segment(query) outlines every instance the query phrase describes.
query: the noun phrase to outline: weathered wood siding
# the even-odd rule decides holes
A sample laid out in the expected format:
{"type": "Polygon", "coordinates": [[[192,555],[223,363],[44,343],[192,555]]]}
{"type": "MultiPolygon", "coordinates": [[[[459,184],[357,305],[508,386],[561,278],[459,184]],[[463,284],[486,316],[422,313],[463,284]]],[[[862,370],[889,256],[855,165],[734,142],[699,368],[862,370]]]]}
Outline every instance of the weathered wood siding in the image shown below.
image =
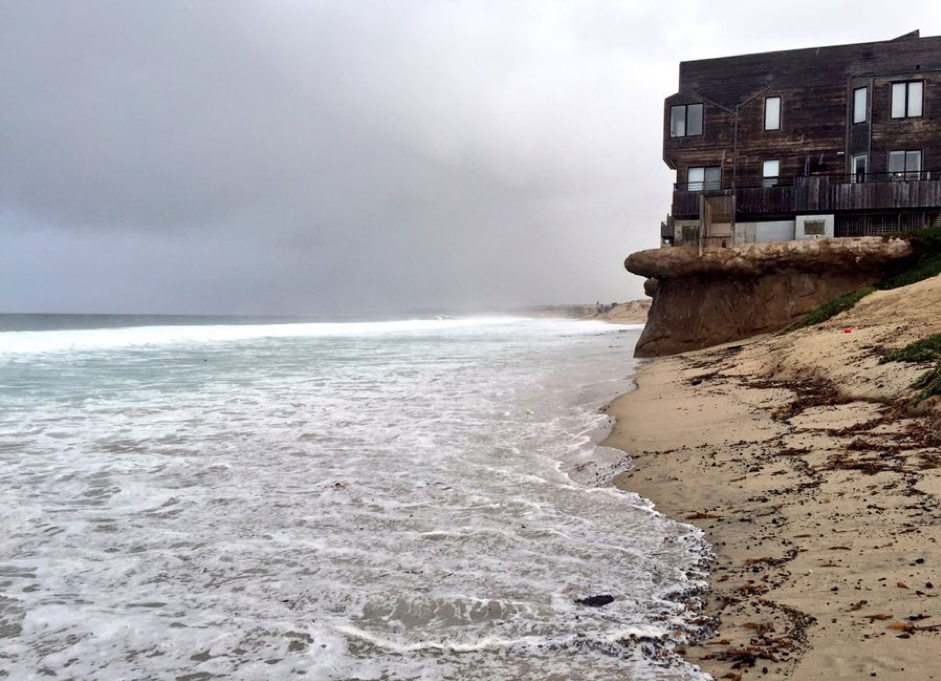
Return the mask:
{"type": "MultiPolygon", "coordinates": [[[[677,180],[682,191],[689,167],[722,166],[722,187],[754,187],[739,201],[739,213],[745,212],[745,206],[773,212],[797,210],[837,210],[835,204],[848,209],[887,208],[888,197],[895,197],[907,204],[934,201],[934,189],[908,186],[904,183],[879,183],[871,186],[807,184],[801,187],[760,189],[764,160],[779,160],[781,177],[849,174],[851,156],[856,153],[869,153],[869,172],[886,173],[890,150],[922,150],[922,169],[941,170],[941,37],[905,37],[892,41],[806,49],[687,62],[680,64],[679,92],[665,100],[663,153],[665,162],[677,171],[677,180]],[[891,83],[904,80],[924,80],[924,110],[921,118],[891,119],[891,83]],[[670,138],[670,106],[703,102],[705,108],[702,136],[670,138]],[[782,129],[764,131],[764,101],[767,96],[782,96],[782,129]],[[866,123],[852,124],[853,89],[868,86],[868,113],[866,123]]],[[[674,198],[675,216],[686,218],[691,201],[679,190],[674,198]]]]}
{"type": "Polygon", "coordinates": [[[893,150],[922,150],[922,168],[930,170],[941,170],[941,69],[941,46],[932,65],[915,64],[921,69],[900,73],[890,74],[873,79],[873,106],[870,160],[872,172],[888,172],[888,153],[893,150]],[[891,83],[901,80],[922,80],[924,84],[923,117],[914,118],[891,119],[891,83]]]}

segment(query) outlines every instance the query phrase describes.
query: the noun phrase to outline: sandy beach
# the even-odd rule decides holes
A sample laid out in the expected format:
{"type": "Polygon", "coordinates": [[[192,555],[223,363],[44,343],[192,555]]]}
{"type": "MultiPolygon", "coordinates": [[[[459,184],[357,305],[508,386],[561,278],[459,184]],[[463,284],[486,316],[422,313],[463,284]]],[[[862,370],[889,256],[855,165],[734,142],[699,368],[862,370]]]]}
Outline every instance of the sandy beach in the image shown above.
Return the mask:
{"type": "Polygon", "coordinates": [[[719,679],[941,679],[941,433],[938,397],[912,407],[912,384],[931,364],[879,363],[880,354],[941,331],[941,282],[936,278],[909,287],[870,295],[851,311],[813,328],[646,362],[637,376],[638,389],[616,400],[608,409],[617,422],[606,444],[629,452],[635,467],[617,477],[616,484],[652,500],[662,513],[701,527],[716,554],[704,615],[715,619],[715,636],[686,648],[685,656],[719,679]]]}

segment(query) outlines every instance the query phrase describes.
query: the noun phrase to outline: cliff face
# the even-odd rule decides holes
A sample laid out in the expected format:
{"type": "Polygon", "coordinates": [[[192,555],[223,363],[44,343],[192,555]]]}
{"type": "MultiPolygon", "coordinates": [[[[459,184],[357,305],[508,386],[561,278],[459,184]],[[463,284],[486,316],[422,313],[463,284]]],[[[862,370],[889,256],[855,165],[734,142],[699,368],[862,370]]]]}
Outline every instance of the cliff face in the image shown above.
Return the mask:
{"type": "Polygon", "coordinates": [[[747,244],[731,248],[707,250],[702,256],[693,248],[669,248],[644,251],[633,254],[624,262],[628,271],[652,279],[644,289],[654,298],[647,324],[635,350],[637,357],[661,356],[711,346],[781,329],[823,304],[844,293],[868,286],[878,280],[889,263],[912,256],[911,246],[903,240],[884,241],[877,237],[747,244]]]}

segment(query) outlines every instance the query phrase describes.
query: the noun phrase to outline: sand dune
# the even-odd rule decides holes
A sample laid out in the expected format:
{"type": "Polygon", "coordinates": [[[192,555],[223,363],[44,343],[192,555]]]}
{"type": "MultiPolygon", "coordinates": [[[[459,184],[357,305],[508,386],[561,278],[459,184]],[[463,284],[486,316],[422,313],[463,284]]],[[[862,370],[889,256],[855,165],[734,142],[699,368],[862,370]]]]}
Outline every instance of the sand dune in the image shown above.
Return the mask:
{"type": "Polygon", "coordinates": [[[641,299],[617,304],[612,309],[594,316],[593,319],[597,319],[624,324],[642,324],[646,323],[652,302],[650,299],[641,299]]]}

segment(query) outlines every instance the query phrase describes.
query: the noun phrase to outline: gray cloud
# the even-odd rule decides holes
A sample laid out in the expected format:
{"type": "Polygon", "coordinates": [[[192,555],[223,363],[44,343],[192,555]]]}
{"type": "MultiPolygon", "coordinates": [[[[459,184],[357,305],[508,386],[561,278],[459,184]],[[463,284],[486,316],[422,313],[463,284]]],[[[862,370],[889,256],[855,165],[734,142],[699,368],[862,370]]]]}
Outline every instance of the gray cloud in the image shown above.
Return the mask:
{"type": "Polygon", "coordinates": [[[846,3],[822,2],[783,6],[685,1],[662,6],[613,0],[500,2],[452,0],[262,2],[200,1],[44,3],[8,0],[0,10],[0,310],[371,314],[427,306],[485,307],[559,301],[622,300],[640,296],[640,282],[623,272],[620,262],[629,251],[656,246],[658,222],[668,210],[671,175],[660,160],[662,100],[675,89],[678,61],[724,54],[885,38],[913,29],[909,16],[921,16],[923,33],[938,33],[941,13],[929,2],[901,17],[846,20],[846,3]]]}

